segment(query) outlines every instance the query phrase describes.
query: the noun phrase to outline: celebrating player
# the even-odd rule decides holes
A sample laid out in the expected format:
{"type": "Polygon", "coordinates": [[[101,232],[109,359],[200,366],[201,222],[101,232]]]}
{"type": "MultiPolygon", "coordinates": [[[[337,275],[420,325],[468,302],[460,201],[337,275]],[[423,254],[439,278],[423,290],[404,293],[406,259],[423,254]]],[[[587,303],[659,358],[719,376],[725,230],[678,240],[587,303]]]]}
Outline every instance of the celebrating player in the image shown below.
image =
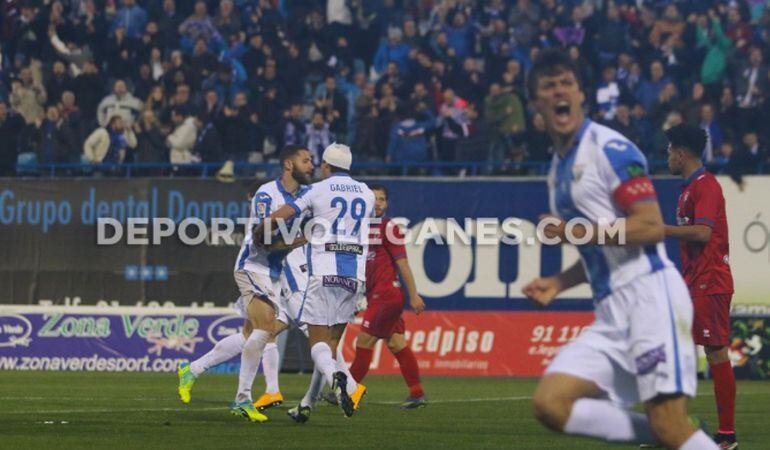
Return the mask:
{"type": "Polygon", "coordinates": [[[679,175],[685,180],[678,204],[676,217],[678,226],[665,226],[666,235],[680,241],[683,276],[691,294],[694,307],[693,336],[696,344],[704,346],[708,362],[713,375],[714,389],[720,428],[714,438],[721,449],[733,450],[738,447],[734,424],[736,384],[728,352],[730,340],[730,306],[733,289],[733,282],[729,262],[728,230],[724,199],[720,185],[714,176],[706,171],[701,161],[701,155],[707,141],[706,133],[698,127],[683,124],[668,129],[669,149],[668,163],[671,174],[679,175]]]}
{"type": "MultiPolygon", "coordinates": [[[[324,376],[328,385],[332,386],[345,416],[352,416],[365,392],[363,386],[358,385],[347,370],[343,370],[335,360],[333,349],[337,349],[339,342],[347,324],[353,320],[357,304],[364,301],[365,268],[368,243],[369,225],[367,219],[373,215],[374,194],[365,184],[352,179],[349,174],[352,158],[349,147],[335,143],[326,148],[323,154],[321,168],[325,179],[312,185],[306,193],[272,213],[266,221],[254,230],[257,237],[263,236],[267,227],[273,228],[283,220],[289,220],[307,211],[311,212],[316,223],[310,238],[309,275],[305,298],[297,321],[308,324],[311,353],[315,366],[324,376]]],[[[300,405],[296,410],[306,421],[311,409],[300,405]]]]}
{"type": "Polygon", "coordinates": [[[643,154],[627,139],[615,131],[586,119],[582,108],[585,98],[578,77],[579,70],[565,53],[558,50],[544,50],[532,67],[527,82],[528,91],[536,109],[545,119],[547,129],[556,147],[548,179],[550,208],[558,224],[545,227],[546,237],[567,240],[566,222],[580,217],[595,225],[574,225],[569,233],[576,238],[590,238],[588,243],[578,247],[582,261],[557,275],[533,280],[522,290],[526,296],[541,305],[546,306],[561,292],[588,281],[593,291],[596,321],[574,341],[563,348],[547,369],[534,394],[534,415],[546,426],[561,432],[620,442],[647,442],[655,440],[669,449],[696,450],[717,449],[716,444],[705,433],[694,426],[687,417],[687,398],[696,395],[696,359],[691,331],[692,305],[684,281],[666,255],[663,243],[664,225],[643,154]],[[612,224],[623,219],[624,231],[606,236],[602,246],[596,224],[605,220],[612,224]],[[634,412],[629,408],[639,402],[644,403],[645,414],[634,412]]]}
{"type": "MultiPolygon", "coordinates": [[[[208,369],[241,353],[241,363],[238,392],[231,410],[233,414],[242,415],[255,422],[264,422],[268,418],[254,407],[251,396],[252,386],[264,348],[274,334],[276,313],[279,309],[276,288],[288,248],[281,250],[277,247],[265,248],[256,245],[252,235],[252,228],[270,214],[271,208],[276,209],[294,199],[301,192],[301,187],[311,181],[313,166],[310,152],[302,146],[289,146],[281,153],[282,177],[260,186],[252,200],[250,216],[244,240],[236,261],[234,277],[241,294],[236,304],[236,309],[245,319],[243,333],[231,335],[218,342],[212,350],[191,364],[181,364],[178,371],[180,399],[185,403],[189,403],[191,390],[197,377],[208,369]]],[[[298,239],[294,245],[301,245],[303,241],[298,239]]]]}
{"type": "Polygon", "coordinates": [[[372,236],[379,240],[382,244],[370,244],[366,267],[366,292],[368,305],[363,317],[363,324],[356,341],[356,356],[349,371],[359,384],[367,374],[372,359],[373,349],[378,339],[385,339],[390,350],[399,363],[402,374],[410,390],[410,395],[401,406],[406,409],[425,407],[427,403],[420,381],[419,368],[415,357],[405,339],[405,325],[402,315],[404,304],[404,297],[398,277],[400,275],[406,286],[412,308],[418,315],[425,309],[425,305],[417,290],[407,258],[400,229],[384,215],[388,207],[388,192],[384,186],[376,185],[370,187],[375,196],[375,216],[382,219],[372,231],[372,236]]]}

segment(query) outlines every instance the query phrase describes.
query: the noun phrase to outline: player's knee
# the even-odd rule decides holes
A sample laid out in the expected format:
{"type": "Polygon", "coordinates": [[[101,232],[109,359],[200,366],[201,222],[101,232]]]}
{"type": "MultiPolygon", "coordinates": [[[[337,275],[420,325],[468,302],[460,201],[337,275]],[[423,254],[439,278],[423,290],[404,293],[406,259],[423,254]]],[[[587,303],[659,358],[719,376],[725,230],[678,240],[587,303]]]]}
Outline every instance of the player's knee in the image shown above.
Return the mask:
{"type": "Polygon", "coordinates": [[[547,389],[547,386],[539,385],[533,397],[533,416],[544,425],[556,431],[562,431],[569,417],[573,401],[569,398],[563,396],[556,390],[547,389]]]}
{"type": "Polygon", "coordinates": [[[356,340],[356,346],[364,348],[373,348],[377,342],[377,338],[362,331],[358,336],[356,340]]]}

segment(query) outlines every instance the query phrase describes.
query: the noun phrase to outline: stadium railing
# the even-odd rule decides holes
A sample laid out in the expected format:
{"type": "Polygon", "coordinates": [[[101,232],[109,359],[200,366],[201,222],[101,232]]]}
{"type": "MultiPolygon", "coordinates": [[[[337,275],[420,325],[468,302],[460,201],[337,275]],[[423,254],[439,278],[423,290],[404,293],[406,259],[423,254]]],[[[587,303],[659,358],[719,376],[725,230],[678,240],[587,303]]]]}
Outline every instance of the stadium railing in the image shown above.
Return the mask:
{"type": "MultiPolygon", "coordinates": [[[[437,176],[520,175],[541,176],[546,175],[550,166],[550,161],[525,161],[521,162],[497,161],[449,161],[403,162],[362,161],[353,164],[353,172],[358,174],[375,175],[416,175],[437,176]]],[[[20,176],[52,177],[91,176],[96,175],[118,177],[146,176],[191,177],[207,178],[215,176],[218,170],[223,167],[223,162],[176,164],[170,163],[123,163],[101,164],[65,163],[29,164],[16,164],[16,173],[20,176]]],[[[253,177],[257,172],[266,176],[274,174],[278,168],[278,162],[259,163],[237,162],[233,165],[235,177],[253,177]]],[[[667,160],[654,160],[649,162],[652,174],[667,174],[667,160]]],[[[754,173],[765,173],[767,163],[761,163],[754,173]]],[[[719,173],[723,167],[710,165],[709,169],[719,173]]]]}

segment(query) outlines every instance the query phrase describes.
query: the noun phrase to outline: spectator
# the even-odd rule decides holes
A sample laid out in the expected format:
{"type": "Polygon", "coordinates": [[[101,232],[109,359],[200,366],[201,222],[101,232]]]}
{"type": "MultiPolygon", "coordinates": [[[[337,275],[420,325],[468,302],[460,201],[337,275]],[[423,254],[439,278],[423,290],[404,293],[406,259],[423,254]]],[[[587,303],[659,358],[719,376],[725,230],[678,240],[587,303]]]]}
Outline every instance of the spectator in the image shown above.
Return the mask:
{"type": "Polygon", "coordinates": [[[503,92],[498,83],[492,83],[489,90],[489,94],[484,101],[484,116],[489,125],[490,142],[487,160],[492,161],[502,161],[509,151],[514,137],[523,135],[526,131],[524,110],[520,100],[516,94],[511,92],[503,92]]]}
{"type": "Polygon", "coordinates": [[[664,11],[663,17],[655,21],[654,25],[650,33],[649,40],[650,44],[656,47],[660,47],[668,42],[671,45],[678,48],[683,46],[682,36],[685,29],[685,22],[681,17],[678,7],[674,4],[668,4],[664,11]]]}
{"type": "Polygon", "coordinates": [[[743,125],[741,122],[741,114],[736,101],[732,88],[729,86],[723,86],[719,102],[720,108],[718,116],[723,127],[727,130],[734,136],[743,125]]]}
{"type": "Polygon", "coordinates": [[[129,148],[135,148],[137,144],[136,137],[131,129],[125,126],[122,116],[115,113],[107,122],[105,127],[101,127],[97,129],[89,135],[84,144],[83,163],[100,164],[104,163],[111,164],[122,162],[129,148]]]}
{"type": "Polygon", "coordinates": [[[727,19],[727,25],[726,36],[733,42],[738,53],[745,57],[749,50],[750,44],[752,40],[752,28],[743,19],[738,6],[732,3],[728,10],[727,19]]]}
{"type": "Polygon", "coordinates": [[[92,123],[94,128],[97,126],[97,112],[100,101],[102,100],[104,80],[99,73],[96,65],[91,62],[87,62],[84,66],[83,71],[73,80],[73,90],[83,117],[84,121],[92,123]]]}
{"type": "Polygon", "coordinates": [[[762,163],[767,162],[768,156],[767,149],[760,143],[757,132],[749,131],[743,135],[742,144],[743,142],[743,150],[744,166],[746,167],[747,173],[757,173],[757,167],[762,163]]]}
{"type": "Polygon", "coordinates": [[[147,20],[147,15],[144,9],[136,4],[136,0],[122,0],[122,7],[117,12],[110,29],[110,34],[115,33],[118,28],[125,28],[127,36],[134,39],[138,39],[144,31],[147,20]]]}
{"type": "Polygon", "coordinates": [[[722,134],[721,129],[715,118],[714,107],[710,104],[706,103],[701,107],[700,120],[699,126],[706,132],[708,138],[703,153],[703,159],[705,163],[709,163],[713,162],[717,150],[721,147],[722,139],[722,134]]]}
{"type": "Polygon", "coordinates": [[[334,140],[333,136],[330,129],[330,125],[325,120],[324,112],[316,109],[313,113],[311,122],[307,124],[305,134],[307,139],[306,144],[313,157],[314,164],[320,164],[320,158],[325,148],[329,146],[334,140]]]}
{"type": "Polygon", "coordinates": [[[142,102],[134,97],[127,89],[125,82],[122,80],[117,80],[113,86],[113,93],[105,97],[99,104],[97,112],[97,118],[100,126],[106,126],[109,118],[117,114],[123,118],[123,124],[127,127],[131,126],[142,107],[142,102]]]}
{"type": "Polygon", "coordinates": [[[665,133],[669,129],[684,122],[680,111],[673,110],[667,114],[666,118],[659,127],[657,127],[654,133],[652,141],[652,147],[649,152],[649,158],[654,160],[657,159],[663,159],[667,153],[668,142],[665,133]]]}
{"type": "Polygon", "coordinates": [[[303,107],[301,103],[293,103],[289,110],[285,112],[283,142],[284,145],[304,145],[306,141],[305,133],[306,129],[305,122],[303,116],[303,107]]]}
{"type": "Polygon", "coordinates": [[[189,85],[185,84],[177,84],[174,95],[168,102],[168,106],[182,112],[184,116],[190,116],[194,114],[195,108],[191,100],[191,89],[189,85]]]}
{"type": "Polygon", "coordinates": [[[529,0],[517,0],[516,5],[511,8],[508,18],[508,24],[513,30],[513,36],[517,42],[526,47],[529,47],[538,30],[538,24],[540,17],[540,9],[535,1],[529,0]]]}
{"type": "Polygon", "coordinates": [[[61,100],[59,104],[59,109],[62,119],[67,126],[72,137],[75,148],[79,148],[90,129],[84,121],[82,115],[81,111],[77,104],[75,95],[70,91],[64,91],[61,96],[61,100]]]}
{"type": "Polygon", "coordinates": [[[600,120],[605,121],[610,121],[614,119],[617,110],[617,106],[620,98],[620,90],[616,81],[616,69],[611,66],[606,66],[602,71],[602,80],[597,89],[596,94],[597,114],[600,120]]]}
{"type": "Polygon", "coordinates": [[[659,61],[653,61],[650,65],[650,78],[641,81],[636,92],[636,100],[643,106],[645,110],[650,111],[652,107],[659,98],[661,93],[666,85],[670,84],[671,80],[665,76],[663,64],[659,61]]]}
{"type": "Polygon", "coordinates": [[[196,39],[190,66],[191,80],[192,85],[197,86],[201,86],[204,80],[208,79],[217,69],[219,65],[216,56],[209,51],[205,41],[202,39],[196,39]]]}
{"type": "Polygon", "coordinates": [[[59,38],[54,29],[52,29],[50,35],[50,41],[52,46],[60,57],[69,63],[69,72],[74,77],[78,76],[84,69],[86,63],[92,63],[94,59],[90,46],[87,44],[81,47],[77,46],[75,42],[70,39],[66,44],[59,38]]]}
{"type": "Polygon", "coordinates": [[[700,121],[702,106],[706,103],[705,98],[705,89],[702,83],[697,82],[693,84],[690,97],[682,102],[680,108],[682,111],[684,116],[685,122],[691,125],[698,125],[700,121]]]}
{"type": "Polygon", "coordinates": [[[761,121],[760,107],[766,98],[770,87],[770,72],[767,66],[763,64],[763,57],[762,50],[757,47],[753,47],[749,54],[749,62],[737,71],[736,78],[735,89],[741,121],[744,130],[757,130],[761,121]]]}
{"type": "Polygon", "coordinates": [[[435,118],[426,105],[421,104],[422,108],[418,111],[410,108],[400,108],[397,114],[400,118],[391,128],[386,160],[388,162],[414,162],[425,161],[429,159],[428,146],[428,134],[436,125],[435,118]]]}
{"type": "Polygon", "coordinates": [[[197,130],[196,122],[194,117],[188,116],[185,110],[175,108],[171,110],[171,121],[174,127],[173,131],[166,139],[166,143],[169,149],[169,162],[176,164],[183,164],[199,162],[200,158],[192,152],[194,146],[196,142],[197,130]]]}
{"type": "Polygon", "coordinates": [[[34,139],[36,146],[37,162],[45,164],[54,163],[61,163],[72,162],[76,149],[73,137],[68,126],[65,122],[56,106],[49,106],[46,110],[46,117],[35,124],[36,131],[34,139]]]}
{"type": "Polygon", "coordinates": [[[328,122],[330,127],[330,131],[341,138],[347,133],[347,111],[348,105],[347,100],[343,94],[337,89],[335,76],[329,74],[325,79],[324,84],[320,85],[316,91],[315,96],[315,109],[324,113],[328,122]]]}
{"type": "Polygon", "coordinates": [[[713,163],[718,169],[721,174],[725,168],[731,164],[732,156],[734,153],[734,148],[733,144],[729,141],[725,141],[720,145],[718,154],[715,157],[713,163]]]}
{"type": "Polygon", "coordinates": [[[202,89],[207,90],[212,89],[216,91],[219,99],[226,103],[230,103],[239,92],[244,92],[245,88],[243,84],[246,80],[246,76],[245,71],[236,69],[228,64],[220,64],[217,72],[208,79],[202,83],[202,89]]]}
{"type": "Polygon", "coordinates": [[[696,40],[698,48],[706,54],[700,71],[701,81],[704,85],[711,86],[711,89],[723,80],[726,67],[728,52],[732,45],[732,41],[724,34],[719,17],[713,10],[709,10],[709,18],[702,16],[698,19],[698,24],[696,30],[696,40]]]}
{"type": "Polygon", "coordinates": [[[17,160],[18,150],[18,139],[21,132],[25,125],[24,119],[19,115],[15,114],[13,110],[9,110],[7,103],[0,99],[0,176],[12,175],[13,171],[13,167],[17,160]]]}
{"type": "Polygon", "coordinates": [[[179,32],[182,37],[181,46],[186,49],[191,50],[195,41],[200,38],[204,40],[213,51],[221,50],[223,46],[223,41],[216,27],[208,14],[205,1],[199,0],[195,2],[193,14],[183,21],[179,27],[179,32]]]}
{"type": "Polygon", "coordinates": [[[216,90],[210,89],[205,92],[203,104],[203,113],[206,117],[206,121],[218,121],[220,118],[222,110],[222,104],[216,90]]]}
{"type": "Polygon", "coordinates": [[[214,23],[220,34],[224,36],[228,36],[238,34],[241,30],[241,25],[242,21],[239,13],[235,10],[233,0],[220,0],[219,9],[218,13],[214,19],[214,23]]]}
{"type": "Polygon", "coordinates": [[[224,106],[221,127],[224,145],[230,159],[241,161],[246,160],[253,162],[261,162],[263,157],[261,152],[264,139],[257,114],[253,112],[249,106],[246,94],[242,92],[235,95],[232,106],[224,106]]]}
{"type": "Polygon", "coordinates": [[[630,38],[627,23],[621,19],[619,7],[616,4],[610,3],[607,6],[605,16],[603,22],[599,28],[596,40],[596,44],[599,58],[605,65],[615,61],[621,53],[626,52],[630,49],[630,38]]]}
{"type": "Polygon", "coordinates": [[[179,29],[183,19],[178,13],[176,9],[176,4],[175,0],[163,0],[162,5],[162,11],[157,14],[159,33],[158,39],[162,48],[174,48],[179,43],[179,29]]]}
{"type": "Polygon", "coordinates": [[[193,150],[193,154],[200,158],[204,162],[214,162],[221,161],[224,153],[221,136],[212,121],[208,121],[204,115],[195,116],[195,127],[199,130],[197,136],[193,150]]]}
{"type": "Polygon", "coordinates": [[[443,102],[439,108],[441,131],[439,142],[439,159],[442,161],[454,161],[456,158],[456,147],[457,143],[461,138],[469,136],[470,132],[470,118],[468,112],[468,103],[464,100],[456,96],[452,89],[446,89],[443,94],[443,102]]]}
{"type": "Polygon", "coordinates": [[[552,157],[551,150],[553,145],[550,136],[545,127],[545,120],[541,114],[537,113],[532,117],[532,126],[527,129],[525,140],[530,159],[534,161],[547,161],[552,157]]]}
{"type": "Polygon", "coordinates": [[[137,142],[136,149],[134,153],[134,161],[141,163],[163,163],[169,161],[169,153],[165,144],[165,137],[159,126],[156,114],[152,109],[145,109],[142,113],[140,119],[133,126],[137,142]]]}
{"type": "Polygon", "coordinates": [[[616,113],[613,118],[607,125],[617,131],[630,140],[640,148],[644,148],[641,141],[638,129],[633,122],[631,115],[631,109],[628,104],[622,103],[617,106],[616,113]]]}
{"type": "Polygon", "coordinates": [[[389,62],[393,62],[397,64],[401,73],[408,73],[408,67],[410,47],[402,42],[403,32],[398,28],[390,28],[388,31],[388,37],[387,41],[383,41],[380,45],[374,57],[373,68],[377,74],[383,74],[389,62]]]}
{"type": "Polygon", "coordinates": [[[396,95],[403,98],[407,93],[407,85],[399,72],[399,66],[394,62],[388,62],[385,74],[377,80],[377,86],[378,88],[387,83],[392,86],[396,95]]]}
{"type": "Polygon", "coordinates": [[[458,73],[453,74],[450,85],[457,95],[475,105],[481,105],[485,95],[485,81],[478,66],[475,58],[467,58],[463,63],[462,70],[458,73]]]}
{"type": "Polygon", "coordinates": [[[151,69],[148,64],[145,63],[140,65],[134,82],[134,92],[136,97],[140,99],[144,99],[148,98],[153,88],[156,84],[152,77],[151,69]]]}
{"type": "Polygon", "coordinates": [[[453,17],[451,25],[445,25],[441,30],[446,33],[448,47],[453,50],[454,60],[464,61],[470,54],[471,50],[471,46],[475,38],[475,34],[473,30],[473,25],[468,22],[468,19],[463,12],[456,12],[453,17]]]}
{"type": "Polygon", "coordinates": [[[12,90],[10,98],[11,105],[24,119],[27,124],[33,124],[43,119],[45,113],[43,107],[47,98],[45,88],[33,79],[32,70],[28,67],[21,70],[20,75],[20,79],[11,81],[12,90]]]}
{"type": "Polygon", "coordinates": [[[105,46],[106,62],[106,73],[108,77],[122,79],[129,78],[134,68],[132,61],[136,50],[136,42],[132,39],[127,37],[125,28],[119,26],[115,31],[114,35],[107,41],[105,46]]]}
{"type": "Polygon", "coordinates": [[[356,124],[355,139],[353,148],[358,150],[365,159],[374,159],[382,156],[380,134],[378,129],[379,119],[379,113],[378,102],[375,95],[375,84],[369,83],[365,85],[361,95],[356,101],[356,124]]]}
{"type": "Polygon", "coordinates": [[[162,85],[154,85],[151,90],[144,104],[144,110],[148,109],[153,111],[156,119],[160,121],[168,108],[168,101],[166,97],[164,89],[162,85]]]}

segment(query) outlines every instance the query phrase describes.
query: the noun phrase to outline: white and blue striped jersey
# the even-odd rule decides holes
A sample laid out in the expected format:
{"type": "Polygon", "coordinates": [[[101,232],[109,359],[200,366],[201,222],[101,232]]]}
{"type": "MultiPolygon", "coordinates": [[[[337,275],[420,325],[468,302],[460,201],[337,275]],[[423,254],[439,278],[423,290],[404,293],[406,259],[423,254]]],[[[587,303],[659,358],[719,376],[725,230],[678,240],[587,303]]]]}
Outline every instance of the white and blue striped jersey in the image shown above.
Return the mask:
{"type": "Polygon", "coordinates": [[[297,292],[303,292],[306,290],[308,277],[308,260],[307,256],[308,250],[306,245],[292,250],[286,255],[280,279],[282,292],[294,293],[297,292]]]}
{"type": "Polygon", "coordinates": [[[366,258],[368,250],[369,219],[374,216],[374,194],[364,183],[354,180],[346,173],[336,173],[326,179],[311,185],[309,189],[290,204],[298,215],[307,211],[311,213],[313,220],[318,221],[320,225],[314,226],[308,249],[308,276],[322,276],[333,275],[365,281],[366,258]]]}
{"type": "MultiPolygon", "coordinates": [[[[256,192],[251,202],[249,221],[246,226],[245,236],[235,264],[234,271],[243,270],[268,276],[274,280],[279,280],[282,272],[284,259],[288,252],[284,251],[269,252],[263,248],[254,245],[252,237],[252,228],[273,212],[285,204],[292,202],[295,197],[283,187],[279,179],[261,185],[256,192]]],[[[309,188],[302,185],[296,195],[301,195],[309,188]]]]}
{"type": "MultiPolygon", "coordinates": [[[[614,130],[586,119],[580,129],[574,145],[563,158],[555,153],[548,177],[550,211],[566,221],[576,218],[584,218],[593,223],[598,223],[600,219],[606,219],[610,223],[626,215],[616,204],[613,197],[616,189],[623,183],[635,177],[648,174],[647,161],[641,151],[629,140],[614,130]]],[[[595,301],[605,298],[615,290],[641,276],[673,265],[667,256],[664,244],[662,242],[646,246],[623,245],[617,246],[581,245],[578,249],[592,289],[595,301]]]]}

